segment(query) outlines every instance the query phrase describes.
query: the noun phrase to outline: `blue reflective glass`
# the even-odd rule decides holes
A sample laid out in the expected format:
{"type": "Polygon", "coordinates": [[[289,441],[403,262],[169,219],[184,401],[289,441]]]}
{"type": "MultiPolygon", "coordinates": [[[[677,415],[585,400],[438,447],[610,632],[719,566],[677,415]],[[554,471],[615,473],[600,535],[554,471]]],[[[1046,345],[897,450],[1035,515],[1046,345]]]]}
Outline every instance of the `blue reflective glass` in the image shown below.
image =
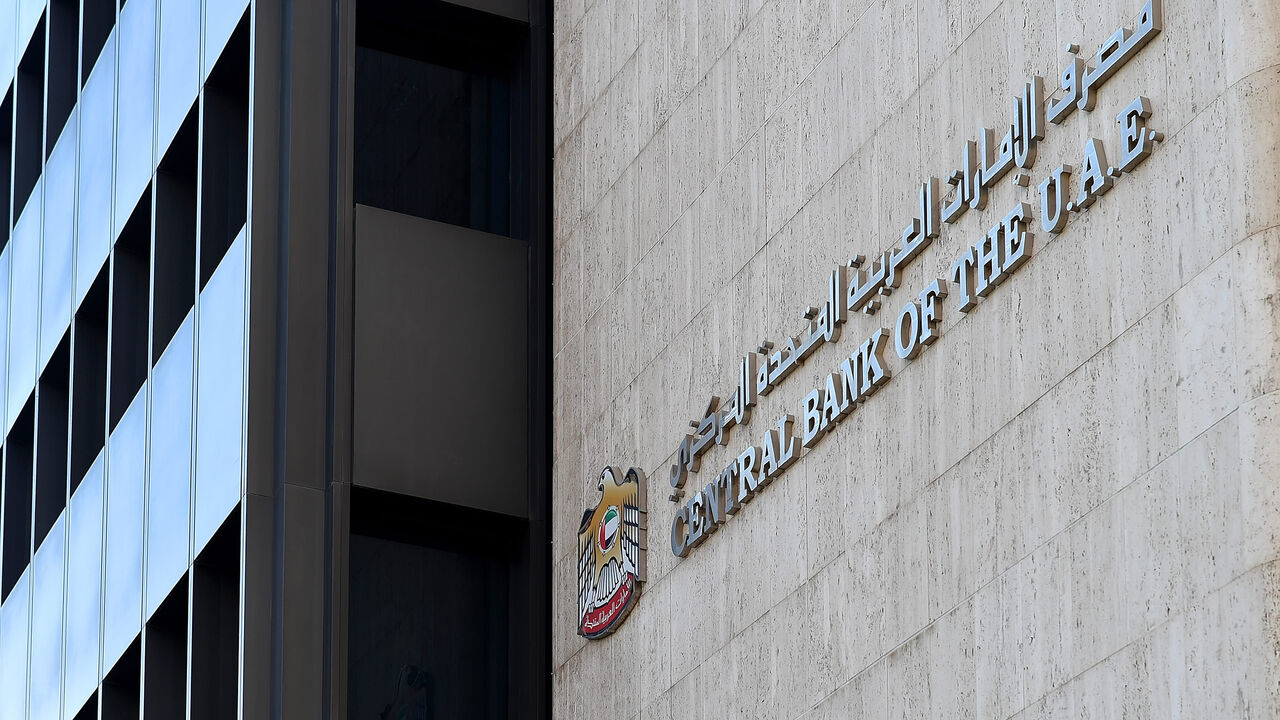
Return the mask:
{"type": "Polygon", "coordinates": [[[53,353],[70,323],[73,248],[76,152],[78,143],[76,128],[77,114],[73,112],[46,165],[45,174],[44,233],[42,267],[40,350],[39,366],[43,367],[53,353]]]}
{"type": "Polygon", "coordinates": [[[76,308],[80,304],[107,258],[112,238],[111,213],[112,191],[111,185],[115,90],[115,29],[107,39],[100,56],[81,94],[79,109],[81,119],[80,164],[77,201],[78,225],[76,235],[76,308]]]}
{"type": "Polygon", "coordinates": [[[150,617],[186,570],[189,546],[191,458],[193,338],[194,313],[190,312],[155,366],[152,379],[152,412],[147,510],[147,550],[146,616],[150,617]]]}
{"type": "Polygon", "coordinates": [[[119,233],[146,187],[152,172],[153,109],[154,105],[155,0],[131,0],[122,8],[118,26],[120,31],[119,90],[116,166],[115,235],[119,233]]]}
{"type": "Polygon", "coordinates": [[[63,591],[65,536],[65,514],[59,517],[36,552],[33,567],[32,624],[31,625],[30,720],[59,720],[60,678],[62,669],[63,591]]]}
{"type": "Polygon", "coordinates": [[[106,536],[105,595],[103,637],[104,667],[111,667],[123,653],[140,630],[141,619],[143,535],[143,506],[145,459],[145,384],[125,412],[110,438],[108,452],[108,469],[106,477],[106,536]]]}
{"type": "Polygon", "coordinates": [[[69,708],[79,708],[96,688],[98,680],[99,627],[102,585],[103,473],[105,454],[100,453],[71,497],[69,507],[67,579],[66,656],[65,705],[69,708]]]}
{"type": "Polygon", "coordinates": [[[0,660],[0,668],[4,668],[4,672],[0,672],[0,719],[21,719],[26,717],[26,695],[28,674],[27,657],[29,622],[29,588],[30,568],[24,571],[0,610],[0,660]]]}
{"type": "Polygon", "coordinates": [[[223,49],[233,33],[248,4],[248,0],[228,0],[216,2],[206,2],[204,7],[205,43],[203,77],[207,78],[223,49]]]}
{"type": "Polygon", "coordinates": [[[183,0],[162,0],[160,12],[160,57],[159,64],[158,147],[166,148],[178,129],[197,96],[199,85],[199,60],[200,3],[183,0]]]}
{"type": "MultiPolygon", "coordinates": [[[[14,54],[14,43],[15,39],[12,33],[0,32],[0,86],[7,87],[13,77],[15,65],[14,54]]],[[[15,23],[17,15],[16,0],[0,0],[0,27],[9,27],[11,23],[15,23]]]]}
{"type": "MultiPolygon", "coordinates": [[[[13,245],[9,244],[0,254],[0,319],[8,321],[10,270],[13,245]]],[[[7,378],[8,350],[8,334],[0,331],[0,378],[7,378]]]]}
{"type": "Polygon", "coordinates": [[[9,357],[7,379],[7,428],[12,426],[34,387],[38,318],[40,262],[40,204],[41,186],[38,182],[27,208],[16,225],[10,245],[12,249],[12,269],[10,295],[9,338],[9,357]]]}
{"type": "Polygon", "coordinates": [[[197,392],[196,521],[195,549],[197,554],[239,500],[242,447],[244,300],[245,275],[243,230],[232,244],[200,296],[198,346],[199,350],[197,392]]]}
{"type": "Polygon", "coordinates": [[[20,0],[19,9],[17,43],[18,53],[20,56],[32,39],[33,33],[45,8],[45,0],[20,0]]]}

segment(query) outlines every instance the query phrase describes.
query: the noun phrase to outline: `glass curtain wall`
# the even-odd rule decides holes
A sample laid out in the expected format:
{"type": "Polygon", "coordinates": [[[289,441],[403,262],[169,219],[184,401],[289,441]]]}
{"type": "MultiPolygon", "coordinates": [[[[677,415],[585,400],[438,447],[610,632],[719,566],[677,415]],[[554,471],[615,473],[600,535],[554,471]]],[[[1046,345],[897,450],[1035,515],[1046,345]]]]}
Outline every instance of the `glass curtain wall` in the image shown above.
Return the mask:
{"type": "Polygon", "coordinates": [[[235,638],[240,564],[238,507],[243,486],[249,95],[249,0],[199,3],[180,0],[0,0],[0,319],[0,378],[4,378],[0,482],[0,718],[136,718],[144,704],[150,717],[235,717],[235,704],[208,700],[234,694],[236,654],[226,652],[226,637],[235,638]]]}

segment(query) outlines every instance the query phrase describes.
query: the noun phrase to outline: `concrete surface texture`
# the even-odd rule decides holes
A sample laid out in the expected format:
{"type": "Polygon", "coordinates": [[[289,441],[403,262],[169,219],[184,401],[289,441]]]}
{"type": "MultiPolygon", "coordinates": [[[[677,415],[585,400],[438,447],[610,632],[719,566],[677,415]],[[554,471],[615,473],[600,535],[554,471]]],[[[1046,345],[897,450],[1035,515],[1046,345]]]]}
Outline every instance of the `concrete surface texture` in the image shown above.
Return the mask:
{"type": "Polygon", "coordinates": [[[678,443],[713,394],[727,397],[743,354],[798,331],[804,306],[821,304],[835,264],[892,247],[915,211],[920,181],[950,174],[979,127],[1005,128],[1013,96],[1036,74],[1054,90],[1072,42],[1087,57],[1142,9],[1138,0],[561,0],[555,6],[554,714],[556,718],[1231,718],[1280,716],[1280,146],[1280,4],[1270,0],[1164,0],[1164,30],[1099,89],[1096,108],[1048,127],[1027,188],[1002,180],[985,210],[965,213],[912,262],[884,311],[850,316],[841,341],[823,347],[758,405],[752,425],[706,456],[694,483],[706,483],[784,412],[799,414],[805,394],[932,278],[949,278],[951,262],[1021,199],[1036,211],[1034,256],[969,313],[945,301],[939,340],[911,362],[888,353],[894,379],[686,559],[671,553],[667,471],[678,443]],[[649,475],[649,579],[633,614],[612,637],[588,643],[576,635],[576,526],[603,465],[641,466],[649,475]],[[1037,184],[1061,163],[1079,166],[1085,141],[1094,136],[1119,156],[1118,113],[1139,94],[1151,99],[1150,126],[1166,136],[1150,157],[1056,236],[1040,229],[1037,184]]]}

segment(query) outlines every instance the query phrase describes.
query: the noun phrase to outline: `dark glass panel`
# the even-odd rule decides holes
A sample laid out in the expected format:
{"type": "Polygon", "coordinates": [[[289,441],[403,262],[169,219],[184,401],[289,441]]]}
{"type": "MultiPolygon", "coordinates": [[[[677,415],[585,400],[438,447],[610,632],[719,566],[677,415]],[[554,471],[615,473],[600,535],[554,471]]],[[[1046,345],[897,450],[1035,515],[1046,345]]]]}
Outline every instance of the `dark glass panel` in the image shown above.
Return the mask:
{"type": "Polygon", "coordinates": [[[12,218],[10,202],[11,176],[10,172],[13,146],[13,88],[11,84],[9,89],[0,105],[0,251],[8,244],[10,227],[12,218]]]}
{"type": "Polygon", "coordinates": [[[84,704],[75,715],[73,720],[97,720],[98,716],[98,701],[96,691],[84,704]]]}
{"type": "Polygon", "coordinates": [[[42,251],[41,272],[40,348],[39,361],[42,366],[47,361],[69,326],[71,316],[74,250],[74,230],[77,148],[78,138],[74,113],[67,129],[55,147],[45,167],[44,184],[44,239],[42,251]]]}
{"type": "Polygon", "coordinates": [[[197,109],[193,106],[160,164],[155,179],[156,205],[155,223],[153,363],[158,359],[176,330],[194,304],[195,294],[196,207],[197,177],[197,109]]]}
{"type": "MultiPolygon", "coordinates": [[[[96,63],[115,24],[116,19],[115,14],[116,10],[114,0],[83,0],[83,22],[81,83],[86,82],[96,63]]],[[[114,53],[113,47],[110,52],[114,53]]]]}
{"type": "Polygon", "coordinates": [[[186,695],[187,621],[188,596],[185,578],[172,591],[146,624],[145,692],[144,705],[148,718],[181,718],[185,716],[186,695]]]}
{"type": "Polygon", "coordinates": [[[110,344],[111,349],[110,426],[113,430],[121,416],[146,378],[148,359],[147,355],[151,234],[151,197],[148,191],[139,201],[116,243],[113,262],[110,344]]]}
{"type": "Polygon", "coordinates": [[[204,97],[204,121],[202,155],[202,166],[200,252],[200,286],[205,285],[233,240],[245,224],[247,199],[249,113],[248,108],[249,62],[248,19],[246,14],[206,82],[204,97]]]}
{"type": "Polygon", "coordinates": [[[38,548],[45,536],[64,509],[67,495],[68,402],[70,367],[70,331],[68,330],[41,377],[38,390],[38,402],[36,448],[35,544],[38,548]]]}
{"type": "Polygon", "coordinates": [[[140,713],[140,690],[141,686],[140,659],[140,639],[135,639],[103,679],[101,690],[101,720],[138,720],[140,713]]]}
{"type": "Polygon", "coordinates": [[[481,720],[507,718],[511,603],[510,588],[514,560],[522,552],[525,523],[509,516],[358,488],[353,493],[350,550],[350,599],[348,619],[348,717],[354,720],[372,717],[467,717],[481,720]]]}
{"type": "Polygon", "coordinates": [[[0,581],[0,604],[6,601],[18,579],[28,566],[31,556],[32,489],[34,445],[34,396],[27,402],[5,440],[4,447],[4,461],[3,558],[0,562],[3,572],[0,581]]]}
{"type": "Polygon", "coordinates": [[[74,346],[70,481],[73,494],[81,478],[104,446],[105,437],[109,268],[103,265],[77,313],[74,322],[75,341],[74,346]]]}
{"type": "Polygon", "coordinates": [[[76,0],[50,0],[49,8],[48,95],[48,141],[51,148],[60,135],[76,101],[80,2],[76,0]]]}
{"type": "Polygon", "coordinates": [[[40,298],[41,218],[39,200],[42,184],[38,182],[35,192],[34,211],[25,212],[18,218],[9,250],[12,264],[10,280],[7,382],[7,420],[11,425],[34,388],[39,336],[38,316],[40,298]]]}
{"type": "Polygon", "coordinates": [[[521,235],[523,201],[512,193],[512,187],[521,187],[525,165],[515,129],[526,114],[527,99],[518,58],[525,44],[524,25],[491,15],[443,3],[423,3],[407,9],[398,3],[366,1],[358,5],[353,148],[353,190],[356,203],[505,235],[521,235]]]}
{"type": "Polygon", "coordinates": [[[238,622],[240,555],[240,514],[234,511],[195,560],[192,576],[192,619],[191,720],[233,720],[237,717],[236,701],[238,654],[238,622]]]}
{"type": "Polygon", "coordinates": [[[15,135],[14,184],[14,212],[20,214],[33,190],[42,170],[43,146],[45,47],[45,33],[42,20],[20,61],[16,78],[17,104],[15,135]]]}

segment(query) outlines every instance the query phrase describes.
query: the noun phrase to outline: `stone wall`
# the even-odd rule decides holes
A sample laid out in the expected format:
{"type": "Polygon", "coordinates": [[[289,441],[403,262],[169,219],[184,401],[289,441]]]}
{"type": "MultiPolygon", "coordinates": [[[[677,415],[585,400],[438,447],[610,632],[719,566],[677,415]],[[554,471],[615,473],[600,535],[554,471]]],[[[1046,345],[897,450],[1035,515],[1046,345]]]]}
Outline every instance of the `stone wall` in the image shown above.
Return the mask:
{"type": "Polygon", "coordinates": [[[926,176],[947,177],[980,126],[1004,128],[1013,95],[1036,74],[1053,90],[1072,42],[1088,56],[1141,9],[1138,0],[557,0],[555,11],[555,394],[553,691],[555,718],[808,718],[1263,717],[1280,715],[1280,255],[1280,5],[1271,0],[1165,0],[1163,31],[1100,90],[1096,109],[1049,126],[1027,188],[1001,181],[986,208],[944,226],[879,314],[851,316],[838,343],[821,348],[757,407],[753,423],[703,460],[703,484],[783,413],[799,413],[804,395],[933,277],[949,278],[951,262],[1021,199],[1036,210],[1034,257],[968,314],[946,300],[939,341],[911,362],[888,353],[894,379],[683,561],[670,551],[667,471],[679,440],[712,394],[728,395],[742,354],[798,331],[804,306],[821,304],[830,270],[855,254],[875,255],[899,242],[926,176]],[[576,635],[576,530],[606,463],[649,472],[649,581],[633,614],[612,637],[588,643],[576,635]],[[1059,163],[1079,164],[1088,137],[1119,153],[1117,115],[1138,94],[1152,100],[1151,126],[1166,135],[1152,156],[1056,236],[1040,230],[1037,185],[1059,163]]]}

